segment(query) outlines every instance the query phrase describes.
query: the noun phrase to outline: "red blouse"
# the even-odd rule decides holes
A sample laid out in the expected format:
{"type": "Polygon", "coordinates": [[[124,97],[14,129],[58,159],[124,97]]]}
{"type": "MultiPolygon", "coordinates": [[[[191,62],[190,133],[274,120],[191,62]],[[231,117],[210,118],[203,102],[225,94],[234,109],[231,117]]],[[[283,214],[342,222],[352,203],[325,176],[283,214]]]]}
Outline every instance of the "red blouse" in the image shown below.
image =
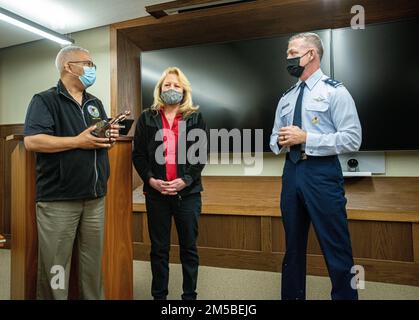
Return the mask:
{"type": "Polygon", "coordinates": [[[176,153],[178,141],[178,123],[182,116],[181,114],[176,115],[171,128],[170,125],[165,115],[163,110],[160,110],[161,117],[163,126],[163,139],[165,146],[164,156],[165,156],[166,177],[167,181],[171,181],[177,178],[177,174],[176,153]]]}

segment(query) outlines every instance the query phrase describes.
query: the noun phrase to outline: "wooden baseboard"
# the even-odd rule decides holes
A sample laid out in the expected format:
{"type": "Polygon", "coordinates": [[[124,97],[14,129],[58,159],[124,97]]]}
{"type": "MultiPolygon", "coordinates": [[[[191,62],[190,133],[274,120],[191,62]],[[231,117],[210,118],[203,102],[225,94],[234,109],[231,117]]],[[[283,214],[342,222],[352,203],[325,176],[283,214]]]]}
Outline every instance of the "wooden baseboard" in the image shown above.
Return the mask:
{"type": "MultiPolygon", "coordinates": [[[[199,247],[200,265],[205,266],[211,266],[223,268],[244,269],[275,272],[280,272],[284,253],[269,253],[258,251],[223,249],[199,247]]],[[[415,286],[419,286],[419,263],[365,259],[355,259],[355,264],[365,267],[365,281],[382,282],[415,286]]],[[[328,276],[327,269],[322,255],[307,255],[307,272],[309,275],[322,276],[328,276]]],[[[134,260],[149,261],[150,244],[136,242],[133,244],[134,260]]],[[[170,260],[171,263],[180,263],[179,254],[179,246],[171,245],[170,260]]]]}

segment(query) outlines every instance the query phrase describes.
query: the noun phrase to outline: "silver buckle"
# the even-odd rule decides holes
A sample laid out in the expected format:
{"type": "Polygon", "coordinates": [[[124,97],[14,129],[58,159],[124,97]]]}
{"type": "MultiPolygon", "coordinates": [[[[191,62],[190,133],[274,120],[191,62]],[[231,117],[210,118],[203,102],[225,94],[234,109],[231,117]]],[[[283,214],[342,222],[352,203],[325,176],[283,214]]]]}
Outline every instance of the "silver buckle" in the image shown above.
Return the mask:
{"type": "Polygon", "coordinates": [[[308,157],[307,156],[305,152],[302,152],[301,155],[301,160],[307,160],[308,157]]]}

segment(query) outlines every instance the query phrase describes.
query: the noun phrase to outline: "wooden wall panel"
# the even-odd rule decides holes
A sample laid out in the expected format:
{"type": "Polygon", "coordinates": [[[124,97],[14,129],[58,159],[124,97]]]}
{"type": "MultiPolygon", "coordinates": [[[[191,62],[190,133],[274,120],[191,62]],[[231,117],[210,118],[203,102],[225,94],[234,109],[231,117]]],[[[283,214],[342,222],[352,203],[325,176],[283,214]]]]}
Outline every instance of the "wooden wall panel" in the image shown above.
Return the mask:
{"type": "MultiPolygon", "coordinates": [[[[141,93],[140,60],[140,49],[115,28],[111,28],[110,33],[110,48],[111,70],[111,116],[113,117],[126,110],[131,110],[130,118],[135,120],[127,136],[133,136],[135,131],[136,122],[141,112],[141,93]]],[[[133,173],[132,177],[133,181],[133,189],[141,185],[142,183],[136,171],[133,166],[133,173]]]]}
{"type": "Polygon", "coordinates": [[[11,181],[12,177],[11,172],[11,164],[12,162],[11,155],[13,151],[17,145],[17,141],[6,141],[4,145],[4,169],[5,167],[4,174],[4,204],[3,208],[4,216],[4,222],[6,227],[6,234],[10,234],[10,229],[7,230],[7,226],[10,228],[11,220],[11,197],[12,193],[11,186],[11,181]]]}
{"type": "MultiPolygon", "coordinates": [[[[273,271],[280,272],[282,260],[285,249],[285,237],[279,209],[279,194],[281,187],[281,177],[221,177],[205,176],[204,181],[203,204],[198,243],[201,265],[273,271]],[[279,193],[272,197],[272,189],[279,193]],[[262,193],[270,191],[265,198],[262,193]]],[[[419,281],[416,277],[419,273],[418,259],[419,255],[419,207],[416,203],[419,186],[419,178],[378,178],[346,179],[347,185],[349,227],[351,236],[355,263],[365,266],[367,274],[367,280],[415,285],[419,285],[419,281]],[[390,207],[391,197],[398,192],[404,193],[406,197],[404,203],[397,203],[394,207],[390,207]],[[369,197],[378,201],[377,203],[365,202],[363,197],[369,197]]],[[[308,274],[327,276],[327,271],[322,253],[312,226],[309,233],[307,251],[308,274]]],[[[149,260],[149,241],[143,218],[143,242],[134,242],[134,259],[149,260]]],[[[171,262],[179,263],[177,236],[173,225],[172,232],[171,262]]],[[[135,203],[133,211],[140,212],[146,211],[143,203],[135,203]]]]}
{"type": "Polygon", "coordinates": [[[419,263],[419,223],[412,223],[412,231],[413,253],[414,261],[415,263],[419,263]]]}
{"type": "MultiPolygon", "coordinates": [[[[6,233],[5,225],[6,227],[4,212],[4,203],[5,199],[4,192],[5,186],[4,179],[5,181],[4,175],[5,177],[4,158],[4,148],[5,140],[4,138],[0,136],[0,231],[1,235],[6,233]]],[[[1,127],[0,129],[0,134],[1,132],[1,127]]]]}
{"type": "Polygon", "coordinates": [[[38,244],[35,209],[35,156],[33,153],[26,151],[22,141],[18,141],[19,143],[12,153],[13,165],[11,172],[14,178],[11,182],[12,193],[12,197],[11,201],[13,218],[11,222],[12,234],[11,267],[11,299],[36,299],[36,288],[38,252],[38,244]]]}
{"type": "Polygon", "coordinates": [[[281,218],[272,218],[272,252],[284,252],[285,250],[285,234],[283,225],[282,220],[281,218]]]}
{"type": "Polygon", "coordinates": [[[248,176],[230,177],[213,176],[209,177],[203,177],[203,181],[204,191],[202,195],[203,211],[215,214],[226,213],[225,203],[229,204],[228,213],[234,214],[255,216],[279,216],[280,211],[279,206],[279,197],[281,190],[281,182],[280,177],[256,177],[248,176]],[[250,207],[249,203],[253,204],[250,207]]]}
{"type": "Polygon", "coordinates": [[[259,217],[221,216],[201,215],[200,220],[198,245],[201,247],[207,247],[222,248],[246,250],[261,250],[261,223],[259,217]]]}
{"type": "MultiPolygon", "coordinates": [[[[411,223],[391,222],[359,221],[349,221],[349,227],[353,250],[354,257],[359,258],[413,262],[413,243],[411,223]]],[[[285,235],[281,218],[272,218],[272,252],[285,252],[285,235]]],[[[307,254],[323,255],[313,227],[311,225],[308,239],[307,254]]]]}
{"type": "Polygon", "coordinates": [[[119,138],[115,146],[109,150],[109,154],[110,176],[108,182],[108,188],[106,198],[103,263],[103,278],[105,294],[106,299],[133,299],[133,254],[132,245],[133,241],[132,232],[132,203],[133,195],[131,191],[132,183],[131,168],[132,138],[119,138]]]}
{"type": "MultiPolygon", "coordinates": [[[[130,117],[136,120],[139,116],[141,109],[140,61],[140,56],[141,50],[120,32],[113,28],[111,28],[110,36],[111,46],[111,112],[112,116],[116,116],[119,113],[128,109],[132,112],[130,117]]],[[[133,135],[134,130],[131,130],[129,135],[133,135]]]]}
{"type": "Polygon", "coordinates": [[[133,217],[133,223],[132,227],[133,233],[133,241],[136,242],[143,242],[143,218],[145,214],[144,213],[140,213],[134,212],[133,217]]]}
{"type": "Polygon", "coordinates": [[[260,218],[261,222],[261,226],[260,230],[261,234],[261,251],[266,252],[272,252],[272,218],[270,217],[262,217],[260,218]]]}
{"type": "Polygon", "coordinates": [[[10,247],[11,241],[10,242],[11,236],[11,155],[18,142],[14,140],[10,141],[6,141],[6,137],[13,134],[19,134],[23,133],[23,124],[12,124],[10,125],[0,125],[0,233],[4,234],[8,240],[6,246],[6,247],[10,247]]]}
{"type": "MultiPolygon", "coordinates": [[[[244,250],[261,250],[261,223],[260,218],[256,217],[222,216],[201,215],[199,219],[199,229],[198,246],[203,247],[226,248],[244,250]]],[[[171,236],[171,244],[175,246],[179,244],[177,231],[175,225],[174,219],[172,219],[171,236]]],[[[133,235],[137,239],[144,238],[143,236],[133,235]]],[[[136,226],[133,228],[136,232],[140,228],[136,226]]],[[[140,219],[137,218],[135,223],[140,223],[140,219]]],[[[146,219],[145,213],[142,219],[146,219]]],[[[143,241],[134,241],[138,243],[143,241]]],[[[138,216],[137,212],[134,216],[138,216]]]]}
{"type": "Polygon", "coordinates": [[[413,244],[411,223],[387,222],[357,221],[351,221],[349,225],[353,249],[354,256],[360,258],[413,262],[413,244]]]}

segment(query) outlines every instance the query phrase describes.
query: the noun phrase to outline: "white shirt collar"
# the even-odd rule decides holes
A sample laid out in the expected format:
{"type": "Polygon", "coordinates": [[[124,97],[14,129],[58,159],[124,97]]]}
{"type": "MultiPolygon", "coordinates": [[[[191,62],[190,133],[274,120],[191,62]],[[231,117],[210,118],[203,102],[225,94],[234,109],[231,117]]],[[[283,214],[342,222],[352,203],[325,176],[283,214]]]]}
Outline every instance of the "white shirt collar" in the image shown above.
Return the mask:
{"type": "MultiPolygon", "coordinates": [[[[324,75],[321,69],[320,68],[317,70],[305,81],[306,85],[309,89],[311,91],[316,84],[323,76],[324,75]]],[[[299,84],[303,81],[299,80],[296,85],[297,88],[299,88],[299,84]]]]}

